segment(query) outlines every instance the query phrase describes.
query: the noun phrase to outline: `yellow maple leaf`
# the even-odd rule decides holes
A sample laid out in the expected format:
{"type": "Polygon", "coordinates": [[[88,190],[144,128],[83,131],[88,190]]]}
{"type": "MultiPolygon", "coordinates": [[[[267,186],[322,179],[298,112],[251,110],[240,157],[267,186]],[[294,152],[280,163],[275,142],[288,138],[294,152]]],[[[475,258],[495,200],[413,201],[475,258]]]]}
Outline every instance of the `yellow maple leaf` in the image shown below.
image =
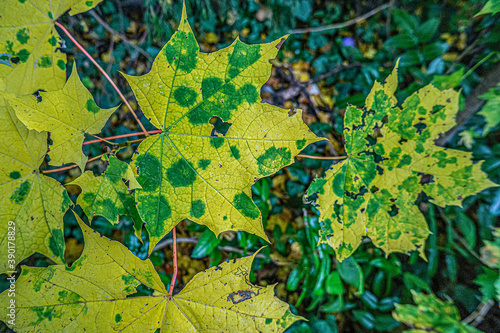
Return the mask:
{"type": "Polygon", "coordinates": [[[2,133],[2,145],[0,145],[0,239],[0,272],[13,271],[17,263],[36,252],[43,254],[58,263],[64,262],[64,249],[63,216],[71,202],[64,188],[55,180],[39,173],[38,169],[44,158],[47,150],[47,132],[40,133],[28,130],[16,117],[14,111],[4,98],[5,94],[0,96],[0,133],[2,133]],[[14,258],[8,258],[12,246],[8,244],[15,244],[14,258]]]}
{"type": "Polygon", "coordinates": [[[47,92],[40,92],[41,102],[33,95],[17,96],[10,95],[9,102],[15,110],[18,118],[30,129],[41,131],[49,131],[53,143],[50,148],[49,155],[51,159],[50,164],[59,165],[67,163],[76,163],[83,172],[88,158],[82,151],[82,145],[86,134],[92,134],[99,133],[110,116],[117,108],[105,109],[99,108],[90,93],[81,82],[76,69],[74,64],[72,73],[62,90],[47,92]]]}
{"type": "MultiPolygon", "coordinates": [[[[96,332],[118,331],[141,332],[156,332],[157,328],[164,332],[211,332],[225,330],[231,332],[260,332],[264,331],[281,332],[294,322],[302,318],[291,314],[288,305],[274,296],[274,287],[255,286],[249,282],[249,274],[255,255],[225,262],[198,274],[176,295],[170,296],[163,285],[150,260],[142,260],[133,255],[124,245],[101,236],[83,223],[75,214],[83,232],[85,245],[82,255],[71,267],[55,265],[44,268],[34,267],[24,267],[16,285],[16,329],[27,332],[42,331],[73,332],[81,331],[96,332]],[[132,297],[141,283],[154,290],[151,296],[132,297]]],[[[0,295],[1,312],[0,319],[8,324],[7,307],[10,301],[8,290],[0,295]]]]}
{"type": "Polygon", "coordinates": [[[353,106],[348,107],[344,121],[345,148],[348,155],[346,159],[330,168],[323,179],[316,179],[308,190],[308,196],[318,192],[318,203],[321,216],[320,242],[330,244],[335,250],[340,261],[351,255],[359,245],[363,236],[369,236],[374,244],[384,250],[387,255],[393,252],[406,252],[417,249],[425,259],[424,244],[430,232],[424,217],[415,204],[420,192],[426,193],[434,204],[441,206],[450,205],[460,205],[463,198],[479,192],[494,185],[481,170],[481,163],[471,163],[471,153],[436,146],[433,141],[456,124],[454,117],[458,109],[459,94],[452,89],[441,91],[432,85],[424,87],[406,99],[401,108],[396,107],[397,66],[383,84],[376,82],[366,100],[366,109],[359,109],[353,106]]]}
{"type": "Polygon", "coordinates": [[[48,91],[61,89],[66,79],[66,55],[59,50],[63,42],[56,31],[54,23],[60,16],[71,8],[70,15],[74,15],[92,9],[103,0],[61,0],[57,1],[39,0],[28,1],[24,0],[1,0],[0,5],[0,54],[0,76],[5,82],[7,91],[20,95],[31,94],[40,89],[48,91]]]}
{"type": "Polygon", "coordinates": [[[186,11],[184,7],[179,29],[158,55],[149,73],[139,77],[125,75],[146,117],[164,133],[150,137],[141,143],[132,163],[143,190],[136,191],[139,213],[145,222],[151,241],[150,250],[180,221],[185,218],[206,225],[216,234],[226,230],[243,230],[267,239],[262,226],[260,211],[252,201],[250,186],[260,178],[270,175],[292,162],[295,155],[308,144],[322,140],[314,135],[303,122],[301,109],[293,115],[282,109],[260,102],[259,94],[260,88],[268,79],[271,68],[270,60],[276,56],[280,40],[261,45],[248,45],[237,39],[233,44],[226,48],[210,54],[201,53],[187,20],[186,11]]]}

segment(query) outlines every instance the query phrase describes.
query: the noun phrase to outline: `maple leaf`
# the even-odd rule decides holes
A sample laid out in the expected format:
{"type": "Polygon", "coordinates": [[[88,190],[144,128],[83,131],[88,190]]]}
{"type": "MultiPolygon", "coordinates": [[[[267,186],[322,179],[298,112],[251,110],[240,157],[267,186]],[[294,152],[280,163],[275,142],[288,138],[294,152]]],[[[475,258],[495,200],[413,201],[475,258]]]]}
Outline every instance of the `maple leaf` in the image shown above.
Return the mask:
{"type": "Polygon", "coordinates": [[[71,8],[70,15],[81,13],[91,9],[103,0],[61,0],[57,1],[39,0],[1,0],[0,5],[0,13],[6,14],[0,16],[0,78],[3,78],[6,85],[6,91],[21,95],[31,94],[40,89],[47,91],[60,89],[66,81],[66,55],[59,50],[64,43],[55,29],[54,23],[60,16],[71,8]]]}
{"type": "Polygon", "coordinates": [[[29,131],[16,117],[14,111],[0,93],[0,133],[2,133],[2,144],[0,150],[0,274],[8,270],[13,271],[17,263],[36,252],[43,254],[58,263],[64,262],[64,250],[63,217],[71,202],[64,188],[55,180],[40,174],[38,169],[47,151],[47,132],[29,131]],[[15,261],[9,261],[9,248],[10,244],[15,244],[15,261]]]}
{"type": "Polygon", "coordinates": [[[473,327],[460,322],[460,317],[458,309],[453,304],[453,302],[444,302],[439,299],[433,294],[427,295],[412,291],[413,299],[417,305],[407,305],[395,304],[396,309],[393,313],[393,317],[397,320],[417,328],[416,330],[407,330],[404,332],[453,332],[478,333],[482,332],[473,327]]]}
{"type": "Polygon", "coordinates": [[[17,117],[30,129],[41,131],[49,131],[53,143],[50,148],[49,155],[51,159],[50,164],[57,165],[68,163],[76,163],[83,171],[88,158],[83,152],[82,145],[86,134],[92,134],[99,133],[110,116],[117,108],[102,109],[97,106],[91,94],[80,81],[75,64],[71,75],[61,90],[49,92],[40,92],[41,99],[40,103],[34,95],[16,96],[10,95],[9,102],[16,111],[17,117]]]}
{"type": "Polygon", "coordinates": [[[308,144],[322,140],[314,135],[303,122],[301,110],[289,115],[285,110],[260,102],[259,91],[268,78],[271,67],[269,60],[276,56],[280,40],[261,45],[247,45],[237,39],[231,46],[210,54],[199,53],[199,48],[188,22],[184,5],[180,26],[178,30],[157,56],[150,72],[144,76],[136,77],[125,75],[144,113],[157,128],[164,131],[160,134],[149,137],[141,143],[132,162],[143,190],[136,191],[139,213],[145,222],[151,241],[150,252],[158,241],[162,238],[180,221],[185,218],[207,226],[216,234],[226,230],[243,230],[267,239],[262,226],[260,211],[251,199],[251,185],[260,178],[267,176],[292,163],[294,156],[308,144]]]}
{"type": "MultiPolygon", "coordinates": [[[[225,330],[235,332],[260,332],[265,331],[280,332],[301,318],[292,314],[286,304],[274,296],[274,287],[261,287],[252,285],[249,281],[249,273],[255,255],[225,262],[198,274],[177,295],[169,296],[150,260],[142,260],[133,255],[124,245],[101,236],[88,227],[76,216],[84,235],[85,247],[81,257],[70,267],[63,265],[55,265],[44,268],[24,267],[16,285],[16,329],[23,331],[47,331],[70,332],[81,331],[98,332],[109,331],[154,332],[158,329],[175,332],[211,332],[225,330]],[[155,290],[151,296],[132,297],[141,283],[155,290]]],[[[0,320],[8,323],[7,310],[9,299],[8,290],[0,295],[0,303],[3,307],[0,320]]]]}
{"type": "Polygon", "coordinates": [[[455,125],[454,117],[458,109],[458,93],[452,90],[441,91],[429,84],[406,99],[401,109],[395,106],[397,102],[394,95],[397,85],[397,66],[383,85],[376,82],[366,100],[366,108],[362,110],[352,106],[347,107],[344,124],[347,158],[329,169],[324,179],[316,179],[309,188],[307,195],[318,193],[318,202],[321,218],[320,243],[328,243],[336,250],[338,260],[343,260],[356,250],[363,236],[368,235],[375,245],[383,249],[387,254],[398,251],[406,252],[417,249],[424,258],[424,244],[429,232],[425,219],[414,202],[423,190],[437,206],[460,205],[462,199],[494,185],[481,170],[481,162],[472,164],[471,153],[436,146],[433,141],[455,125]]]}
{"type": "Polygon", "coordinates": [[[115,156],[104,156],[103,159],[110,163],[106,170],[101,176],[95,177],[92,171],[87,171],[68,185],[77,185],[82,189],[82,193],[78,197],[77,202],[82,208],[91,222],[95,215],[103,216],[113,224],[117,224],[121,215],[128,215],[134,220],[136,234],[140,240],[140,235],[143,222],[138,214],[134,195],[129,194],[129,190],[133,190],[141,187],[136,180],[133,172],[130,166],[126,163],[117,159],[115,156]],[[129,187],[126,186],[122,179],[129,181],[129,187]]]}

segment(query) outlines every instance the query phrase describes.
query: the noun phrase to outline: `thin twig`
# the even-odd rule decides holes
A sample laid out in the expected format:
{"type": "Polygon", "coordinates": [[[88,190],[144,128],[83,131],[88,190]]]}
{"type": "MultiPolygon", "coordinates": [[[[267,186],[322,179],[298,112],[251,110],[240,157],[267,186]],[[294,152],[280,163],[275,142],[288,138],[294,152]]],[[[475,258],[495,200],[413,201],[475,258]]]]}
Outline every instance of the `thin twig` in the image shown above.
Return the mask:
{"type": "MultiPolygon", "coordinates": [[[[100,142],[102,141],[114,139],[123,138],[127,137],[144,135],[144,133],[142,132],[138,132],[136,133],[131,133],[114,136],[103,138],[99,138],[99,140],[95,140],[89,141],[84,142],[83,145],[87,145],[100,142]]],[[[154,130],[152,131],[148,131],[149,134],[156,134],[164,132],[161,130],[154,130]]],[[[105,141],[113,145],[114,145],[118,144],[116,143],[105,141]]]]}
{"type": "Polygon", "coordinates": [[[349,156],[319,156],[307,155],[299,154],[295,156],[297,157],[308,158],[312,159],[329,160],[340,160],[345,159],[349,156]]]}
{"type": "Polygon", "coordinates": [[[113,36],[110,37],[116,36],[120,38],[124,43],[130,46],[136,50],[138,52],[148,59],[149,62],[152,63],[153,59],[148,53],[131,41],[127,39],[127,37],[110,27],[95,11],[91,10],[87,12],[113,36]]]}
{"type": "Polygon", "coordinates": [[[353,25],[370,17],[376,14],[381,11],[390,7],[390,3],[387,3],[376,8],[362,15],[348,21],[342,23],[332,24],[327,26],[311,28],[297,29],[290,30],[288,34],[295,34],[313,32],[320,32],[330,30],[343,28],[348,26],[353,25]]]}
{"type": "Polygon", "coordinates": [[[339,73],[347,69],[348,69],[360,67],[363,65],[360,63],[352,63],[354,64],[344,65],[340,65],[335,68],[332,70],[310,80],[309,83],[316,83],[331,76],[339,73]]]}
{"type": "Polygon", "coordinates": [[[393,5],[394,7],[395,0],[390,0],[386,22],[386,37],[389,38],[391,34],[390,25],[391,25],[392,11],[393,5]]]}
{"type": "Polygon", "coordinates": [[[462,237],[458,235],[456,231],[454,231],[454,235],[455,237],[469,253],[485,266],[490,267],[490,265],[481,258],[479,254],[476,253],[462,237]]]}
{"type": "Polygon", "coordinates": [[[476,327],[484,318],[491,308],[493,306],[494,302],[493,300],[489,300],[486,302],[484,301],[480,303],[476,310],[463,320],[460,322],[463,324],[468,324],[472,322],[471,326],[476,327]]]}
{"type": "MultiPolygon", "coordinates": [[[[160,242],[154,247],[153,251],[159,250],[164,248],[168,246],[169,245],[173,244],[173,239],[169,238],[164,240],[160,242]]],[[[197,244],[199,240],[199,238],[195,237],[190,238],[188,237],[184,237],[180,238],[177,238],[177,244],[184,243],[197,244]]],[[[218,249],[222,251],[231,252],[235,252],[241,254],[245,253],[244,252],[244,251],[238,248],[230,246],[218,246],[218,249]]],[[[256,255],[256,258],[267,259],[269,259],[264,255],[260,253],[256,255]]],[[[279,265],[281,264],[278,261],[271,258],[271,260],[274,264],[279,265]]]]}
{"type": "Polygon", "coordinates": [[[97,140],[93,140],[93,142],[105,142],[109,144],[114,144],[114,143],[107,140],[108,139],[110,138],[101,138],[96,135],[87,133],[90,135],[96,138],[97,138],[97,140]]]}
{"type": "Polygon", "coordinates": [[[71,34],[63,25],[56,21],[53,23],[58,26],[70,39],[86,56],[101,72],[111,84],[119,95],[122,100],[126,105],[136,120],[138,124],[142,130],[145,136],[149,136],[144,126],[141,122],[124,96],[113,81],[106,72],[90,55],[78,42],[71,34]]]}
{"type": "Polygon", "coordinates": [[[175,285],[176,280],[178,271],[177,256],[177,250],[176,233],[176,229],[175,225],[172,231],[172,238],[173,238],[172,242],[173,246],[173,262],[174,270],[169,290],[169,295],[172,296],[175,285]]]}
{"type": "MultiPolygon", "coordinates": [[[[69,170],[78,166],[77,164],[72,164],[72,165],[60,168],[47,170],[42,170],[41,172],[45,174],[49,173],[53,173],[62,171],[69,170]]],[[[102,156],[106,154],[104,153],[89,159],[87,162],[88,163],[98,159],[102,157],[102,156]]]]}

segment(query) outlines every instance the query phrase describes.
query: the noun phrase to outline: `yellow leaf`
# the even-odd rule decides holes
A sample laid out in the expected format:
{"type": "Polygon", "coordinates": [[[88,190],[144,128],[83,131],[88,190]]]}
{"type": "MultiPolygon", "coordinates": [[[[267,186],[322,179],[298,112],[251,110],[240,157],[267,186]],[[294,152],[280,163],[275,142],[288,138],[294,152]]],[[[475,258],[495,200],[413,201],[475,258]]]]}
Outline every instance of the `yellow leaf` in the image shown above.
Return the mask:
{"type": "Polygon", "coordinates": [[[63,42],[56,30],[53,22],[71,8],[70,15],[74,15],[91,9],[103,0],[60,0],[56,1],[38,0],[31,1],[11,0],[1,0],[0,5],[0,54],[0,78],[4,79],[7,91],[21,95],[31,94],[40,89],[49,91],[61,89],[66,79],[66,55],[59,50],[63,42]]]}
{"type": "Polygon", "coordinates": [[[343,260],[353,253],[359,245],[363,236],[369,236],[375,245],[383,249],[386,253],[416,250],[425,258],[424,245],[429,232],[425,219],[415,203],[419,194],[424,191],[433,203],[440,206],[451,205],[460,205],[463,198],[479,192],[494,185],[481,170],[481,163],[472,163],[470,153],[439,147],[433,141],[455,125],[459,94],[451,89],[442,91],[431,85],[424,87],[406,99],[401,108],[396,107],[397,101],[394,95],[397,85],[397,68],[393,72],[386,80],[384,84],[376,83],[366,100],[366,109],[361,110],[353,106],[348,107],[344,121],[347,158],[329,169],[324,179],[315,179],[308,191],[308,196],[318,192],[318,202],[322,224],[320,243],[328,243],[336,250],[338,261],[343,260]]]}
{"type": "Polygon", "coordinates": [[[164,133],[149,137],[141,143],[132,163],[142,189],[136,191],[139,212],[146,225],[150,238],[150,250],[180,221],[185,218],[207,226],[216,234],[226,230],[243,230],[268,240],[262,227],[260,211],[251,199],[251,186],[260,178],[273,174],[283,167],[292,163],[294,157],[308,144],[322,140],[314,135],[303,122],[301,109],[291,116],[286,110],[260,102],[259,93],[261,86],[268,80],[271,67],[269,60],[276,56],[280,40],[260,45],[247,45],[238,39],[230,46],[217,52],[207,54],[199,52],[199,48],[188,22],[184,8],[179,30],[173,36],[156,58],[150,73],[139,77],[125,75],[146,117],[164,133]]]}
{"type": "MultiPolygon", "coordinates": [[[[151,262],[137,258],[122,244],[101,236],[83,223],[77,216],[84,235],[85,247],[81,257],[71,267],[56,265],[43,268],[25,266],[16,284],[16,329],[24,332],[45,331],[68,332],[106,332],[110,331],[153,332],[159,329],[163,332],[214,332],[224,330],[230,332],[282,332],[290,325],[301,318],[292,314],[286,304],[274,296],[274,287],[261,287],[250,284],[249,273],[255,255],[225,262],[198,274],[177,295],[169,296],[151,262]],[[149,296],[130,297],[141,283],[153,289],[153,294],[149,296]]],[[[8,323],[7,306],[11,299],[6,291],[0,295],[1,312],[0,320],[8,323]]]]}
{"type": "Polygon", "coordinates": [[[14,270],[17,263],[36,252],[43,254],[58,263],[64,262],[64,249],[63,216],[71,202],[64,188],[55,180],[40,174],[38,169],[44,158],[47,150],[47,132],[30,131],[17,119],[13,110],[2,95],[0,99],[0,133],[2,133],[2,145],[0,145],[0,236],[2,240],[0,250],[0,273],[14,270]],[[9,248],[9,244],[15,244],[14,260],[9,262],[9,248]]]}
{"type": "Polygon", "coordinates": [[[97,106],[91,94],[80,81],[75,64],[71,76],[61,90],[50,92],[40,92],[42,101],[38,102],[36,97],[31,95],[18,97],[10,96],[9,102],[15,110],[18,118],[30,129],[41,131],[49,131],[53,143],[48,154],[51,158],[50,164],[57,165],[68,163],[76,163],[83,172],[88,157],[83,154],[82,147],[85,133],[90,134],[99,133],[111,114],[117,109],[102,109],[97,106]]]}

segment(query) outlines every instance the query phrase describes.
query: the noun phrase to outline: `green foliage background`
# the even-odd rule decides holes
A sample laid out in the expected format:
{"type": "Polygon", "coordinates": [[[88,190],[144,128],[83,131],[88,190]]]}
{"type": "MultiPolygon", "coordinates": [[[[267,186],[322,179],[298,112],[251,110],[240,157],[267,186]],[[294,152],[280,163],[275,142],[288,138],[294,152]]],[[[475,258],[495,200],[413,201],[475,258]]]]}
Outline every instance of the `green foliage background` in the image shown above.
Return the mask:
{"type": "MultiPolygon", "coordinates": [[[[317,246],[318,212],[311,204],[302,200],[305,191],[315,176],[322,176],[332,161],[299,159],[296,163],[256,183],[253,188],[253,199],[262,211],[265,226],[272,245],[262,250],[254,264],[253,281],[263,285],[279,282],[277,296],[292,305],[292,309],[309,320],[292,325],[289,332],[317,332],[401,331],[404,326],[391,316],[395,303],[413,303],[410,290],[434,293],[442,299],[452,300],[464,319],[481,304],[494,299],[493,285],[499,271],[485,264],[480,252],[486,241],[494,241],[493,227],[497,226],[500,213],[500,189],[492,188],[465,200],[462,207],[437,208],[423,196],[419,203],[433,233],[426,243],[428,261],[421,260],[416,252],[410,255],[392,254],[388,258],[370,243],[363,244],[354,255],[340,264],[336,263],[333,250],[324,244],[317,246]]],[[[312,33],[292,33],[284,45],[270,80],[260,93],[264,101],[291,109],[297,107],[304,109],[306,121],[315,134],[330,138],[332,147],[325,143],[312,144],[302,154],[324,156],[332,154],[332,148],[342,155],[343,112],[348,104],[361,106],[375,81],[385,78],[393,67],[395,60],[400,57],[398,100],[402,100],[430,82],[441,88],[456,88],[462,91],[461,110],[468,107],[467,99],[477,91],[480,82],[495,87],[497,82],[486,82],[489,72],[499,71],[500,14],[474,17],[485,3],[481,1],[424,1],[400,0],[394,2],[389,18],[387,9],[366,20],[345,28],[312,33]]],[[[247,43],[260,43],[273,40],[298,28],[319,27],[349,20],[382,5],[383,1],[237,0],[186,0],[187,12],[202,51],[210,52],[228,45],[238,36],[247,43]]],[[[141,75],[149,71],[154,57],[176,29],[183,2],[174,0],[121,1],[106,0],[93,11],[109,26],[103,26],[91,12],[70,17],[66,14],[62,20],[109,73],[120,71],[133,75],[141,75]],[[134,47],[109,32],[109,28],[139,47],[134,47]]],[[[227,233],[218,238],[205,227],[186,221],[179,224],[180,274],[178,290],[196,273],[225,259],[251,254],[266,244],[261,238],[242,232],[227,233]]],[[[447,141],[446,146],[473,152],[476,159],[485,161],[483,168],[493,182],[500,183],[500,127],[494,126],[485,133],[486,122],[482,115],[474,114],[460,128],[461,135],[456,134],[447,141]]],[[[119,105],[119,97],[93,66],[67,38],[64,50],[79,66],[80,76],[102,109],[119,105]]],[[[118,225],[112,225],[104,218],[96,217],[92,225],[102,234],[121,241],[142,259],[147,256],[147,248],[134,236],[133,222],[123,218],[118,225]]],[[[110,136],[136,132],[137,127],[130,113],[122,106],[103,129],[103,136],[110,136]]],[[[68,258],[76,258],[81,250],[82,236],[72,212],[65,215],[65,232],[68,258]]],[[[169,283],[173,271],[171,245],[153,252],[151,259],[164,282],[169,283]]],[[[500,326],[500,310],[496,302],[477,328],[491,333],[500,326]]],[[[74,171],[51,174],[59,181],[69,183],[78,176],[74,171]]],[[[103,144],[84,146],[84,153],[95,156],[105,152],[103,144]]],[[[119,158],[130,161],[134,146],[119,151],[119,158]]],[[[103,172],[103,166],[97,161],[87,166],[97,174],[103,172]]],[[[41,256],[26,259],[40,266],[49,264],[41,256]]],[[[123,76],[116,74],[114,78],[121,88],[127,86],[123,76]]],[[[77,189],[67,188],[74,202],[77,189]]]]}

